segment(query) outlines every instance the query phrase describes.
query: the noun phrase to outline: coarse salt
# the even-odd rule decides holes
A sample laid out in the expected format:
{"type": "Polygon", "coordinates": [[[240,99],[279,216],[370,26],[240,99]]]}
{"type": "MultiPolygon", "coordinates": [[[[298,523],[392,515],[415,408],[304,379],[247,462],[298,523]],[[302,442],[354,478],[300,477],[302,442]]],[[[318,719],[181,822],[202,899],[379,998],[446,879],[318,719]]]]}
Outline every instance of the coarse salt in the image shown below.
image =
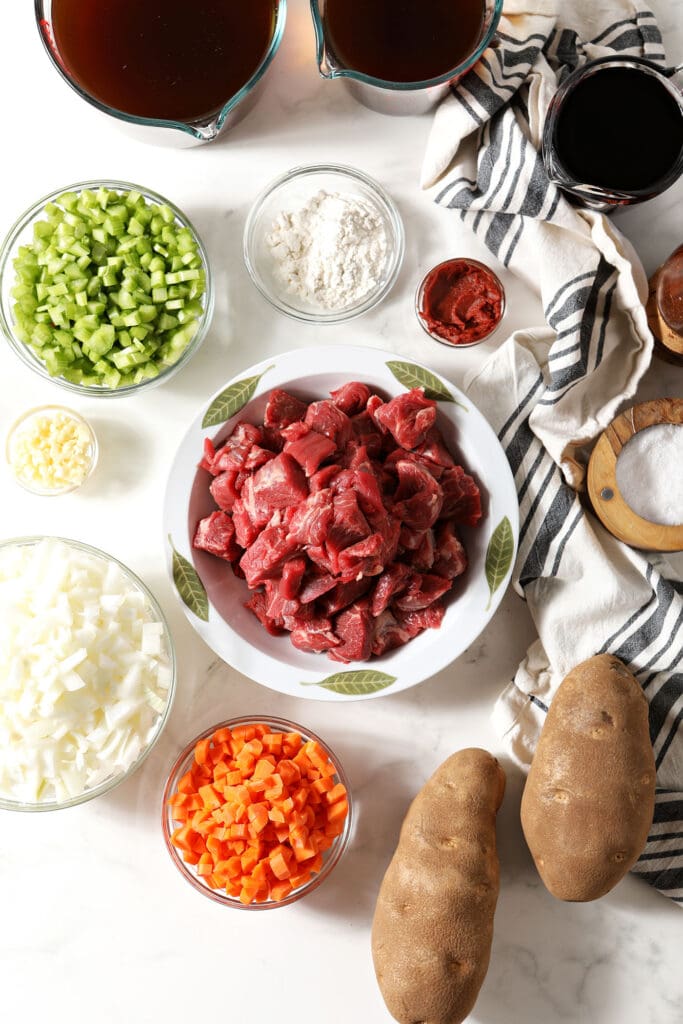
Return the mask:
{"type": "Polygon", "coordinates": [[[617,484],[624,499],[633,511],[642,518],[659,525],[675,526],[683,523],[683,425],[669,424],[658,424],[640,431],[627,442],[617,460],[616,471],[617,484]]]}
{"type": "Polygon", "coordinates": [[[388,248],[387,230],[380,214],[364,197],[351,194],[331,193],[321,190],[299,208],[283,211],[278,215],[266,240],[275,262],[275,274],[285,289],[311,305],[332,311],[345,309],[357,303],[372,291],[381,280],[386,263],[388,248]]]}

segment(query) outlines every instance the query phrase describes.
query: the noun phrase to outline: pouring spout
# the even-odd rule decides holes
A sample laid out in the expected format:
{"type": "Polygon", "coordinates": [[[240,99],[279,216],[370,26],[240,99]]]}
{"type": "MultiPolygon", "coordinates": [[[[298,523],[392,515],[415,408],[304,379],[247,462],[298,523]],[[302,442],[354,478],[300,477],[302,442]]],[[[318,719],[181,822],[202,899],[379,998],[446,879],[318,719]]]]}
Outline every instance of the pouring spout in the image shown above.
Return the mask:
{"type": "Polygon", "coordinates": [[[218,117],[215,117],[208,121],[187,123],[186,127],[198,140],[208,142],[214,140],[218,135],[220,130],[218,117]]]}

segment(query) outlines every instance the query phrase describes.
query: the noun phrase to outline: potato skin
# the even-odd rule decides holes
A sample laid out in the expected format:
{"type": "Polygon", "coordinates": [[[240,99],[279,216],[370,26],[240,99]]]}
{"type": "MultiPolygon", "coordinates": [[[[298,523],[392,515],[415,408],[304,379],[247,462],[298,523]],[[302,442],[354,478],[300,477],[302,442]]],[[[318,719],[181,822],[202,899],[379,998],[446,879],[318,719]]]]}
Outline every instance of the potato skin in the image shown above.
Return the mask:
{"type": "Polygon", "coordinates": [[[496,847],[496,814],[504,797],[505,775],[497,760],[484,750],[468,748],[451,756],[441,765],[412,802],[403,823],[398,844],[379,891],[372,928],[372,952],[378,984],[391,1015],[402,1024],[460,1024],[471,1012],[488,968],[493,932],[493,921],[499,886],[499,865],[496,847]]]}
{"type": "Polygon", "coordinates": [[[583,902],[597,899],[611,890],[633,866],[644,848],[654,812],[655,786],[655,762],[649,734],[647,701],[638,682],[618,658],[603,653],[580,664],[566,676],[555,695],[542,730],[522,797],[521,820],[525,838],[544,884],[557,899],[583,902]]]}

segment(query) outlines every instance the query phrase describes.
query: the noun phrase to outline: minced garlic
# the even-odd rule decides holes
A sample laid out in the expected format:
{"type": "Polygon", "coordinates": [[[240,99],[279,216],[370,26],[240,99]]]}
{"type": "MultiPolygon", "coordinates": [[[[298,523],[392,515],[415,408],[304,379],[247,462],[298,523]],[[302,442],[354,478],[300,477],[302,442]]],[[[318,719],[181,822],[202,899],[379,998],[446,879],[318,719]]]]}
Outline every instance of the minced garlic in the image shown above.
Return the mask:
{"type": "Polygon", "coordinates": [[[18,482],[29,489],[41,493],[57,493],[73,489],[83,483],[92,469],[95,455],[95,444],[93,435],[86,422],[69,410],[56,407],[45,407],[28,414],[16,424],[8,444],[8,460],[18,482]]]}

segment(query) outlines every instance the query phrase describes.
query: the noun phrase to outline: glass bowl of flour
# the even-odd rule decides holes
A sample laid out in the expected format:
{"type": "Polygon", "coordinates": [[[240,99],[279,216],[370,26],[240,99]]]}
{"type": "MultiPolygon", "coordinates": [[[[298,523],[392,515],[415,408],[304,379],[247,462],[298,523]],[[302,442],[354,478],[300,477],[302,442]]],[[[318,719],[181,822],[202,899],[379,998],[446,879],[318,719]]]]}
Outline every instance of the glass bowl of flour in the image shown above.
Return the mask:
{"type": "Polygon", "coordinates": [[[244,235],[244,259],[253,282],[264,297],[278,310],[297,320],[316,323],[338,323],[360,316],[374,307],[387,295],[397,278],[403,258],[405,245],[402,220],[393,200],[375,180],[352,168],[338,165],[316,165],[293,169],[270,184],[256,200],[247,218],[244,235]]]}

